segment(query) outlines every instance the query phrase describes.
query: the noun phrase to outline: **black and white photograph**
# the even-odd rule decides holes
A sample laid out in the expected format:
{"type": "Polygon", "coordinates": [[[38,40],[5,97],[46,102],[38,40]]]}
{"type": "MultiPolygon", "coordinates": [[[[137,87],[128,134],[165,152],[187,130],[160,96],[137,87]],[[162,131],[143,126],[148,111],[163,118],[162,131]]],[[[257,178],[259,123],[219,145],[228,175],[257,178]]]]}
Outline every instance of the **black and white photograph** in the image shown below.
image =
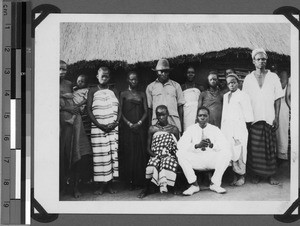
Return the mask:
{"type": "Polygon", "coordinates": [[[298,102],[299,90],[298,45],[299,35],[296,28],[285,18],[274,15],[158,15],[76,14],[51,14],[36,28],[35,49],[35,109],[34,178],[35,196],[49,212],[62,213],[165,214],[282,214],[298,196],[299,165],[298,160],[298,102]]]}

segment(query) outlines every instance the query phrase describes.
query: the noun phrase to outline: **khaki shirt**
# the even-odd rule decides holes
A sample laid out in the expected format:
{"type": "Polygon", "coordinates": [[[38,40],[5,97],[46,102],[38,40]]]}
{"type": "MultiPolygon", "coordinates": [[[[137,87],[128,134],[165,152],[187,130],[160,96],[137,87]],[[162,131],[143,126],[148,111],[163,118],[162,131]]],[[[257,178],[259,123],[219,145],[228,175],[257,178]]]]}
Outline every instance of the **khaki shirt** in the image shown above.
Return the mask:
{"type": "Polygon", "coordinates": [[[164,84],[162,84],[157,78],[155,81],[151,83],[147,86],[146,93],[148,104],[148,108],[149,108],[153,109],[152,120],[156,118],[155,111],[156,107],[160,105],[166,105],[168,109],[169,113],[170,116],[174,116],[178,118],[179,118],[178,109],[179,106],[184,105],[185,101],[182,90],[179,84],[173,80],[169,79],[169,81],[164,84]]]}

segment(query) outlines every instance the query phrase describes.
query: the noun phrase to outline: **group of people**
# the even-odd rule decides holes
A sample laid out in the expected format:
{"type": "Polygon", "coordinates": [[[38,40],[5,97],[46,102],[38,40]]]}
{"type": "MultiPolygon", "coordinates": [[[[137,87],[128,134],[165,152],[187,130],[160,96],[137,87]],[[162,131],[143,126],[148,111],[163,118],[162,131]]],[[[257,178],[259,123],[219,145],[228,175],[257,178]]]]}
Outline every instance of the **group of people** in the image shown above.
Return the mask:
{"type": "Polygon", "coordinates": [[[151,193],[150,185],[156,185],[161,193],[168,192],[168,188],[175,186],[178,172],[182,172],[189,185],[181,194],[192,195],[200,190],[195,171],[214,171],[210,179],[210,190],[219,193],[226,193],[225,189],[221,186],[223,174],[228,167],[232,167],[234,174],[231,186],[242,186],[245,182],[246,172],[250,174],[253,183],[259,183],[261,179],[266,178],[270,184],[275,185],[279,183],[274,177],[277,166],[277,157],[288,160],[289,139],[290,89],[287,72],[280,73],[280,78],[274,73],[266,69],[267,55],[263,49],[256,49],[251,53],[255,70],[245,77],[242,90],[240,90],[240,78],[231,70],[226,71],[227,88],[226,93],[218,87],[218,76],[216,72],[210,72],[208,76],[209,89],[205,90],[195,82],[195,68],[187,67],[186,82],[180,85],[168,77],[172,70],[167,59],[160,59],[154,70],[158,78],[148,85],[145,93],[138,89],[138,74],[132,70],[127,77],[128,89],[119,93],[109,87],[110,71],[107,67],[100,67],[97,74],[98,84],[88,88],[86,76],[80,75],[77,80],[77,86],[73,88],[71,83],[65,79],[67,65],[64,61],[60,62],[60,178],[62,190],[69,177],[73,178],[74,196],[79,198],[78,181],[82,174],[79,165],[88,156],[92,156],[93,180],[97,186],[94,193],[100,195],[107,191],[112,194],[116,192],[113,184],[114,178],[119,177],[130,185],[130,190],[143,188],[137,197],[142,198],[151,193]]]}

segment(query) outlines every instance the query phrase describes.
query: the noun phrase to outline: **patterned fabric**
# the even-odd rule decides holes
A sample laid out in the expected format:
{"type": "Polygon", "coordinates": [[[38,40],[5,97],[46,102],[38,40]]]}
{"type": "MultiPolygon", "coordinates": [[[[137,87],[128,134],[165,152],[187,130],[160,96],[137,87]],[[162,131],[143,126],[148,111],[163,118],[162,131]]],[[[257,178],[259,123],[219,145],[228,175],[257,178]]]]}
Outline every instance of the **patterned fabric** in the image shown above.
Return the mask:
{"type": "Polygon", "coordinates": [[[151,148],[152,152],[157,156],[150,158],[146,170],[146,178],[148,179],[152,178],[152,182],[159,186],[162,186],[166,184],[170,186],[174,186],[176,178],[176,173],[178,166],[178,164],[175,156],[177,149],[176,143],[176,139],[173,134],[165,132],[156,132],[153,137],[151,148]]]}
{"type": "MultiPolygon", "coordinates": [[[[104,132],[93,124],[92,123],[91,134],[91,139],[93,151],[94,173],[94,181],[101,182],[105,182],[110,181],[114,177],[118,177],[118,127],[108,133],[104,132]]],[[[94,93],[92,108],[92,112],[96,119],[100,124],[106,124],[113,123],[117,119],[118,109],[119,102],[112,90],[105,89],[107,90],[99,90],[94,93]]]]}
{"type": "Polygon", "coordinates": [[[257,175],[262,176],[273,176],[276,172],[276,137],[270,125],[264,121],[258,121],[252,125],[251,130],[249,134],[249,142],[248,149],[247,166],[250,171],[257,175]]]}

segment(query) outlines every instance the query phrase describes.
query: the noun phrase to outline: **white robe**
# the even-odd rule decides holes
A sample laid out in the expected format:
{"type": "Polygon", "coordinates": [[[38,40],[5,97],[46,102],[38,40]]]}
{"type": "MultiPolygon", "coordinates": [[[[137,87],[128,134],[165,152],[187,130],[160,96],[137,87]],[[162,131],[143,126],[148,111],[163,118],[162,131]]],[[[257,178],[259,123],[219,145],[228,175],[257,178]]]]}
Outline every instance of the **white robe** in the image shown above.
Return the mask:
{"type": "Polygon", "coordinates": [[[185,90],[184,89],[183,94],[185,99],[185,103],[183,107],[184,114],[184,131],[191,125],[195,124],[197,112],[199,97],[201,92],[200,91],[198,88],[190,88],[185,90]]]}
{"type": "Polygon", "coordinates": [[[253,112],[249,96],[244,92],[238,89],[231,95],[230,101],[228,102],[230,92],[228,92],[224,95],[223,104],[222,119],[221,126],[221,130],[226,137],[230,144],[232,155],[232,160],[237,162],[242,152],[242,158],[244,163],[246,163],[247,153],[248,131],[247,132],[246,122],[250,122],[254,120],[253,116],[253,112]],[[237,145],[236,141],[239,141],[240,145],[237,145]]]}
{"type": "MultiPolygon", "coordinates": [[[[276,129],[277,147],[277,154],[278,158],[283,159],[288,159],[288,141],[289,121],[289,109],[287,104],[285,100],[285,96],[281,98],[281,105],[279,115],[279,126],[277,130],[276,129]]],[[[286,86],[283,90],[284,93],[286,93],[286,86]]]]}
{"type": "Polygon", "coordinates": [[[274,103],[277,99],[282,97],[283,95],[281,84],[279,78],[275,73],[268,71],[265,77],[265,79],[262,87],[260,87],[255,77],[254,72],[252,72],[246,76],[243,85],[243,91],[247,93],[250,97],[251,103],[253,110],[254,119],[253,123],[260,121],[266,121],[270,125],[272,125],[275,118],[275,112],[274,103]]]}

